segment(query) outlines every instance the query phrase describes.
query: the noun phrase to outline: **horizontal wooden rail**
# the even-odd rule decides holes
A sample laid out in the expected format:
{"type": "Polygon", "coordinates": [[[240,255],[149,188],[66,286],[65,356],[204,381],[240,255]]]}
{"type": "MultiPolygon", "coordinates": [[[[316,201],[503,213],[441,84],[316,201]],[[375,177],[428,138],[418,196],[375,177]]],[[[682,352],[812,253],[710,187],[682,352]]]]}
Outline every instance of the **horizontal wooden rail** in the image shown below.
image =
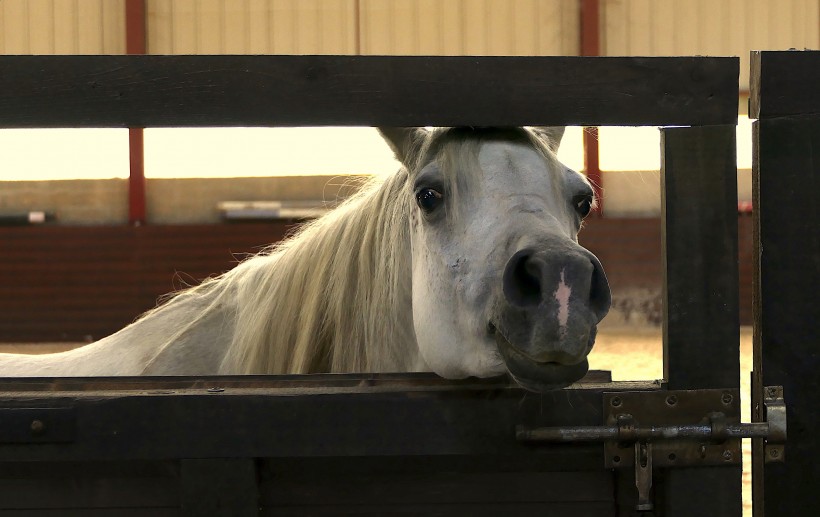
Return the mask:
{"type": "Polygon", "coordinates": [[[56,127],[144,127],[361,125],[365,126],[466,125],[484,126],[551,125],[711,125],[736,123],[739,61],[735,58],[693,57],[652,58],[638,57],[466,57],[366,56],[0,56],[0,128],[56,127]]]}
{"type": "MultiPolygon", "coordinates": [[[[11,416],[0,434],[0,461],[33,461],[145,460],[180,458],[325,457],[481,455],[529,456],[533,450],[515,439],[514,426],[599,425],[602,417],[602,392],[617,390],[658,390],[659,383],[645,382],[577,384],[575,389],[538,394],[527,393],[503,378],[492,381],[447,381],[426,376],[385,376],[360,375],[358,382],[329,382],[326,375],[313,384],[298,377],[272,379],[270,388],[257,378],[244,387],[241,378],[212,379],[212,384],[194,388],[170,387],[161,379],[135,390],[129,384],[138,380],[126,378],[120,380],[121,389],[99,389],[99,380],[90,379],[86,390],[76,384],[73,391],[25,391],[25,381],[0,395],[0,407],[11,416]]],[[[585,461],[579,461],[576,449],[570,446],[562,450],[548,451],[555,462],[554,469],[601,469],[602,451],[590,448],[585,461]]]]}

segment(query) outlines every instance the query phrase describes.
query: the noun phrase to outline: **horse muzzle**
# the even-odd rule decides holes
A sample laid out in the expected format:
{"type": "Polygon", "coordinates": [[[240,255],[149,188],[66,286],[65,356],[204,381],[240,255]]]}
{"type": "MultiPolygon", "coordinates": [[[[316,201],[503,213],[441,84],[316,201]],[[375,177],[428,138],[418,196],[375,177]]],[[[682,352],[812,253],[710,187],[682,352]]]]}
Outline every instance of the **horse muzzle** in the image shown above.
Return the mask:
{"type": "Polygon", "coordinates": [[[563,388],[581,379],[588,370],[587,356],[594,344],[597,323],[608,313],[611,302],[610,289],[601,265],[594,255],[573,241],[557,240],[536,248],[524,248],[515,253],[506,264],[502,280],[502,292],[492,327],[496,343],[509,372],[523,388],[538,391],[563,388]]]}

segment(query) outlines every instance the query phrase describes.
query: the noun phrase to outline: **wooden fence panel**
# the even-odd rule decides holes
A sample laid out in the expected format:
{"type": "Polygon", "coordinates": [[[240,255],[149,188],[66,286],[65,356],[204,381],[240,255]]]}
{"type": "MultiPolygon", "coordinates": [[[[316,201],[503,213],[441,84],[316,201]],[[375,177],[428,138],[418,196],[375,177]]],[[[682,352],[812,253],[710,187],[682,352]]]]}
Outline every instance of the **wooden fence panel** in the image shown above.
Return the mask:
{"type": "Polygon", "coordinates": [[[820,497],[814,477],[806,473],[816,472],[820,459],[820,442],[817,437],[820,421],[817,398],[820,387],[820,312],[817,300],[820,287],[820,213],[813,199],[820,190],[820,106],[817,94],[820,89],[820,52],[759,52],[752,55],[752,111],[760,119],[756,122],[753,173],[754,216],[756,240],[754,365],[753,388],[753,409],[757,420],[765,419],[765,409],[761,406],[763,386],[783,386],[787,409],[788,439],[785,449],[786,463],[765,463],[763,444],[756,440],[754,448],[754,502],[756,515],[789,516],[820,515],[820,497]]]}
{"type": "MultiPolygon", "coordinates": [[[[721,126],[663,129],[662,134],[662,216],[664,279],[664,375],[670,389],[737,388],[740,382],[737,244],[737,204],[735,126],[721,126]]],[[[698,468],[672,469],[667,473],[665,491],[666,516],[685,517],[706,512],[727,517],[741,517],[741,466],[719,469],[698,468]]]]}

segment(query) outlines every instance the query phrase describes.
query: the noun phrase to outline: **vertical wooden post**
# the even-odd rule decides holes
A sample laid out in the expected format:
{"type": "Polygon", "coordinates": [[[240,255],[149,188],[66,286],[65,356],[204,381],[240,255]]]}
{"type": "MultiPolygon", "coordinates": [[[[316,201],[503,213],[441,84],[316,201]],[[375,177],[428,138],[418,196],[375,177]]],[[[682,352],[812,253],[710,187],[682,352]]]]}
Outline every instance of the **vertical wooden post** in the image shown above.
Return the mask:
{"type": "MultiPolygon", "coordinates": [[[[670,389],[739,388],[739,334],[737,234],[736,138],[734,125],[686,128],[667,128],[662,130],[662,255],[664,275],[664,372],[670,389]]],[[[739,467],[673,469],[667,472],[664,495],[667,516],[718,515],[725,517],[740,517],[742,511],[741,496],[741,471],[739,467]]]]}
{"type": "MultiPolygon", "coordinates": [[[[144,172],[144,153],[143,128],[129,128],[129,224],[133,226],[143,225],[146,221],[146,182],[144,172]]],[[[146,19],[145,0],[126,0],[126,54],[146,54],[146,19]]]]}
{"type": "Polygon", "coordinates": [[[755,325],[754,346],[755,361],[753,389],[757,394],[757,420],[765,420],[765,409],[759,403],[763,386],[783,385],[787,409],[788,438],[785,450],[786,463],[764,463],[763,443],[755,443],[756,509],[766,508],[760,515],[789,516],[820,515],[820,495],[817,490],[817,479],[809,472],[816,472],[820,458],[820,444],[817,435],[820,424],[817,396],[820,391],[820,314],[818,296],[820,273],[820,215],[813,199],[820,188],[820,162],[817,157],[820,146],[820,116],[763,120],[756,122],[756,158],[753,169],[755,234],[755,255],[758,261],[755,271],[755,325]]]}
{"type": "Polygon", "coordinates": [[[820,118],[816,93],[820,85],[820,52],[753,52],[751,61],[752,109],[750,115],[759,119],[754,126],[753,193],[755,241],[754,298],[755,329],[754,337],[753,420],[765,420],[766,412],[761,403],[764,386],[783,385],[787,411],[788,433],[784,463],[766,463],[764,444],[759,440],[753,441],[753,489],[755,516],[782,516],[791,517],[820,514],[820,497],[814,475],[820,458],[820,444],[817,435],[820,424],[817,395],[820,391],[820,313],[818,301],[820,286],[820,217],[815,199],[820,183],[820,118]]]}

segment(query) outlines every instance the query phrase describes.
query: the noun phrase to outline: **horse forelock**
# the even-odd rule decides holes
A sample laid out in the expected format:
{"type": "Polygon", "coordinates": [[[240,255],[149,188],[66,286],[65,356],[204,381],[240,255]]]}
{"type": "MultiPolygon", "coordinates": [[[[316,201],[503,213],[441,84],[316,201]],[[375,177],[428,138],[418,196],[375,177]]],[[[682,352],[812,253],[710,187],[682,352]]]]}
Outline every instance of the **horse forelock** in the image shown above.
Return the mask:
{"type": "Polygon", "coordinates": [[[389,369],[406,370],[416,361],[411,316],[410,252],[408,227],[409,207],[406,170],[380,181],[376,180],[326,216],[308,224],[290,238],[238,266],[220,280],[235,287],[236,327],[233,340],[223,363],[223,373],[287,373],[384,371],[389,369]]]}
{"type": "MultiPolygon", "coordinates": [[[[427,166],[434,162],[438,165],[443,179],[447,197],[451,200],[450,206],[460,207],[458,199],[461,193],[478,182],[480,167],[478,158],[481,146],[485,142],[500,141],[523,144],[531,147],[542,156],[549,165],[550,170],[557,171],[562,167],[555,154],[543,140],[532,129],[521,127],[449,127],[433,129],[429,131],[417,154],[408,166],[411,182],[427,166]]],[[[458,211],[451,211],[446,214],[453,219],[460,217],[458,211]]],[[[554,175],[552,181],[558,181],[558,177],[554,175]]]]}

